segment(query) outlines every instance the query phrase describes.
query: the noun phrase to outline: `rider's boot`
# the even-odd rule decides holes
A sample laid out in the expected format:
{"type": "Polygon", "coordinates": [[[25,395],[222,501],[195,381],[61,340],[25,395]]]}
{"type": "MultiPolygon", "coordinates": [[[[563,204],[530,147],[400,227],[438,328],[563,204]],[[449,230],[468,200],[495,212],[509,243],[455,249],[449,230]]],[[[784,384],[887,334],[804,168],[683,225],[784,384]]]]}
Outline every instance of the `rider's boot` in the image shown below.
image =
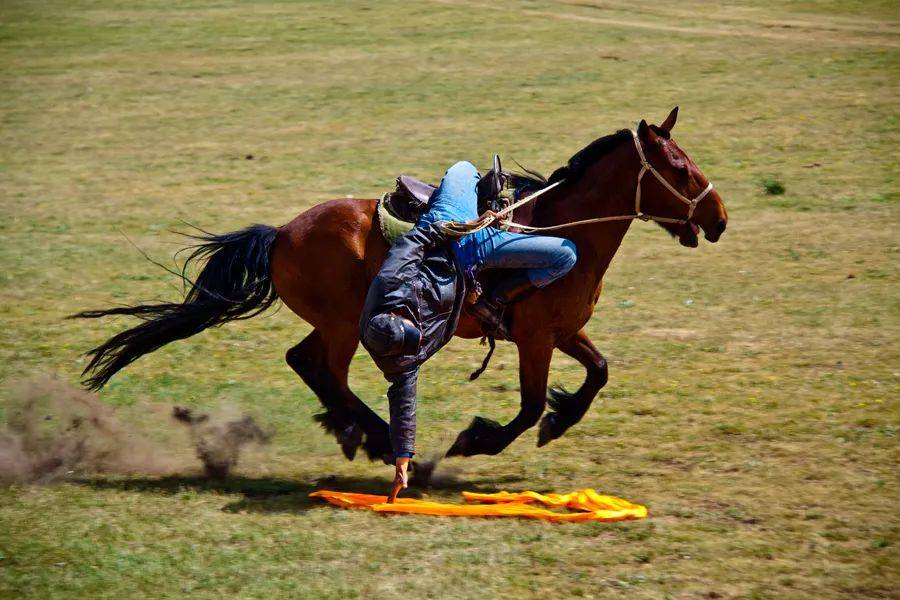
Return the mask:
{"type": "Polygon", "coordinates": [[[485,332],[494,337],[502,339],[509,339],[509,331],[504,319],[504,313],[507,305],[535,288],[527,275],[527,271],[512,273],[502,278],[489,293],[482,294],[480,298],[473,304],[469,306],[469,312],[481,322],[485,332]]]}

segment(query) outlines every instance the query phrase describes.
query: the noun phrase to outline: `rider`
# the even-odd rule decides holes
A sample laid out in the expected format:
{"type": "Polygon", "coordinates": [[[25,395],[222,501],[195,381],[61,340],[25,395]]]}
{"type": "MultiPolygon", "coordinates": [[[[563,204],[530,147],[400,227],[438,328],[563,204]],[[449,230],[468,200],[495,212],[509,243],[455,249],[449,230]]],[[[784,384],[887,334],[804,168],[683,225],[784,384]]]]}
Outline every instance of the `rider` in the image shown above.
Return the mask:
{"type": "Polygon", "coordinates": [[[511,233],[488,227],[454,240],[449,245],[455,260],[448,256],[446,239],[439,222],[448,221],[475,223],[497,217],[489,211],[479,218],[477,208],[478,171],[470,162],[459,162],[449,168],[430,201],[428,211],[421,216],[415,228],[397,240],[390,249],[380,271],[370,286],[360,322],[361,341],[389,382],[390,437],[396,471],[390,502],[407,483],[407,468],[414,451],[415,431],[416,386],[419,367],[453,337],[462,306],[465,289],[463,273],[474,273],[486,269],[517,269],[504,277],[469,309],[492,330],[504,334],[502,313],[505,306],[531,289],[544,287],[569,272],[576,262],[575,244],[562,238],[511,233]]]}
{"type": "MultiPolygon", "coordinates": [[[[502,277],[489,293],[483,294],[468,310],[486,326],[489,333],[496,333],[505,338],[509,337],[503,321],[504,307],[533,288],[542,288],[569,272],[576,262],[575,244],[563,238],[512,233],[489,227],[463,237],[451,245],[462,270],[478,272],[489,269],[517,269],[502,277]]],[[[438,189],[430,201],[428,211],[419,218],[418,225],[447,221],[467,222],[478,218],[476,186],[479,182],[479,173],[470,162],[458,162],[447,171],[438,189]]]]}

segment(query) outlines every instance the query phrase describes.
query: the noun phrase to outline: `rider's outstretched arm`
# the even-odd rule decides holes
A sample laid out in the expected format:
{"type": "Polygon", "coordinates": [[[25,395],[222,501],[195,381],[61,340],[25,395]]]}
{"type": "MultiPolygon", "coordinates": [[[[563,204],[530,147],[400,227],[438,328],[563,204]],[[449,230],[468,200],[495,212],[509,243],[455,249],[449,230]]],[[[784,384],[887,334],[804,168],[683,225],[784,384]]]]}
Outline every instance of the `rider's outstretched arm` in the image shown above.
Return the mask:
{"type": "Polygon", "coordinates": [[[416,423],[416,394],[418,371],[418,366],[397,375],[386,376],[391,383],[387,393],[389,402],[390,420],[390,435],[392,447],[394,452],[395,470],[395,479],[388,502],[392,503],[401,489],[406,488],[408,484],[407,469],[410,458],[414,455],[415,447],[416,423]]]}
{"type": "Polygon", "coordinates": [[[418,366],[397,375],[386,376],[391,383],[387,393],[389,402],[390,420],[390,438],[395,457],[399,455],[407,454],[411,456],[415,451],[416,421],[416,395],[418,372],[418,366]]]}

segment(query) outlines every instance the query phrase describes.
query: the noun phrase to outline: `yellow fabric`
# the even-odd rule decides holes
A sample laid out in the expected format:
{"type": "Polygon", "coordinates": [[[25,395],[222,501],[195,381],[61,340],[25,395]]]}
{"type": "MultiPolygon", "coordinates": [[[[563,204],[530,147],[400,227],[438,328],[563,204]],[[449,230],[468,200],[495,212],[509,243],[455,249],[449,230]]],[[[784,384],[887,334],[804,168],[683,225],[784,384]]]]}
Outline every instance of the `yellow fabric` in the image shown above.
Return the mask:
{"type": "Polygon", "coordinates": [[[462,492],[467,504],[452,504],[407,498],[398,498],[394,504],[388,504],[386,496],[362,494],[322,490],[311,493],[310,497],[322,498],[335,505],[347,508],[364,508],[383,513],[403,513],[442,516],[496,517],[514,517],[538,519],[553,522],[572,522],[595,521],[607,522],[645,518],[647,514],[647,508],[617,497],[598,494],[595,490],[588,488],[567,494],[541,494],[531,491],[517,493],[503,492],[488,494],[462,492]],[[538,507],[535,503],[558,508],[566,508],[580,512],[564,513],[538,507]]]}

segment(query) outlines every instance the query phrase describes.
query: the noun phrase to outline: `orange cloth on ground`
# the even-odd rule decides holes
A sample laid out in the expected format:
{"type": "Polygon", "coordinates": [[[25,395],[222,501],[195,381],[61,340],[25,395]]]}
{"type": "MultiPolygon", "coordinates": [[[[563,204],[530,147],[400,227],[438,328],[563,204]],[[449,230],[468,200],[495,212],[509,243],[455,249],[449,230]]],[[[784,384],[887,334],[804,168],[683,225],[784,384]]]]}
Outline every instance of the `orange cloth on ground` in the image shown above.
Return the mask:
{"type": "Polygon", "coordinates": [[[538,519],[553,522],[571,522],[594,521],[606,522],[645,518],[647,514],[647,508],[616,497],[597,494],[595,490],[588,488],[567,494],[541,494],[531,491],[517,493],[503,492],[488,494],[462,492],[467,504],[451,504],[408,498],[398,498],[394,504],[388,504],[386,496],[351,493],[322,490],[311,493],[310,497],[322,498],[335,505],[350,508],[365,508],[384,513],[405,513],[442,516],[515,517],[538,519]],[[553,507],[563,507],[581,512],[563,513],[534,506],[534,502],[553,507]]]}

